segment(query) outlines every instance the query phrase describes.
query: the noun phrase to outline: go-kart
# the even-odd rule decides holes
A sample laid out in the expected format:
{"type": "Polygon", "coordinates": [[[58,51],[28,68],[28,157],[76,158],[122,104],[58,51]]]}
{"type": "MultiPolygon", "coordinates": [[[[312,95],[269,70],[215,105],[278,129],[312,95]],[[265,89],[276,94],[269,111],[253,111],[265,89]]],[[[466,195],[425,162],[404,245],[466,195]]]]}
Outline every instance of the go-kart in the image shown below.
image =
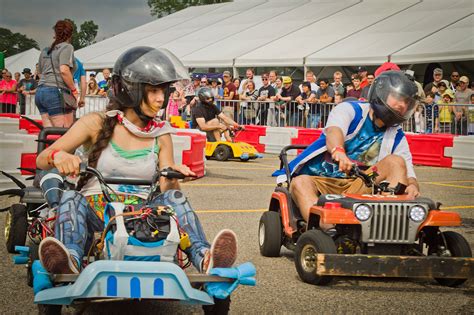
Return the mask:
{"type": "Polygon", "coordinates": [[[441,227],[462,225],[459,213],[440,210],[440,205],[427,198],[409,198],[403,194],[405,187],[400,184],[393,189],[385,183],[375,184],[376,173],[365,174],[355,164],[350,175],[361,178],[368,187],[372,187],[372,194],[364,194],[322,195],[311,209],[308,222],[304,221],[297,206],[290,195],[289,188],[291,178],[287,158],[287,151],[293,149],[306,149],[305,145],[291,145],[284,148],[280,154],[281,167],[285,170],[287,182],[278,185],[272,195],[269,210],[262,214],[259,225],[259,245],[261,255],[268,257],[279,257],[282,244],[294,252],[294,261],[299,277],[305,282],[318,285],[329,284],[334,276],[433,278],[441,285],[450,286],[459,286],[474,275],[473,267],[474,261],[469,243],[461,234],[451,231],[440,231],[441,227]],[[323,224],[336,226],[332,233],[325,233],[319,227],[323,224]]]}
{"type": "MultiPolygon", "coordinates": [[[[239,142],[219,141],[211,142],[207,141],[205,151],[205,156],[209,159],[214,159],[220,161],[226,161],[230,159],[237,159],[244,162],[248,161],[252,159],[262,158],[264,156],[258,152],[255,147],[245,142],[239,142]]],[[[235,132],[239,132],[245,129],[242,127],[240,127],[235,130],[235,132]]]]}
{"type": "Polygon", "coordinates": [[[182,249],[190,240],[180,227],[172,209],[166,206],[155,206],[151,204],[152,197],[159,193],[159,177],[182,179],[184,175],[170,169],[160,170],[151,182],[138,179],[105,178],[94,168],[81,166],[81,174],[90,173],[98,179],[104,196],[108,203],[104,213],[105,229],[100,235],[95,235],[87,255],[82,262],[84,268],[80,274],[48,274],[41,264],[39,260],[31,261],[30,251],[28,247],[16,246],[21,255],[14,257],[15,264],[32,264],[33,284],[35,295],[34,301],[38,306],[39,312],[45,314],[59,314],[63,305],[73,305],[88,302],[149,299],[174,300],[190,304],[202,304],[205,314],[226,314],[230,306],[230,293],[240,284],[255,285],[255,267],[249,262],[233,268],[215,268],[210,270],[208,274],[188,274],[183,270],[190,265],[182,249]],[[140,208],[113,201],[109,191],[113,191],[108,184],[131,185],[151,185],[149,198],[140,208]],[[115,238],[114,233],[119,233],[129,241],[124,245],[126,255],[137,254],[137,251],[142,250],[147,258],[143,260],[122,256],[118,258],[111,254],[114,246],[120,246],[119,238],[115,238]],[[138,238],[139,232],[144,234],[143,230],[124,230],[121,226],[137,226],[141,221],[143,225],[149,224],[150,230],[149,237],[162,235],[154,242],[148,242],[144,245],[138,238]],[[157,261],[147,261],[153,247],[158,247],[158,242],[163,249],[157,261]],[[169,261],[170,247],[172,257],[169,261]]]}
{"type": "MultiPolygon", "coordinates": [[[[47,204],[39,187],[27,186],[13,176],[5,172],[1,171],[1,173],[12,180],[19,188],[6,190],[0,192],[0,196],[16,196],[20,198],[19,202],[12,205],[4,209],[0,209],[0,212],[6,212],[5,229],[4,227],[6,246],[8,253],[15,253],[15,246],[24,246],[28,235],[33,245],[38,243],[43,238],[51,235],[52,232],[49,226],[50,219],[40,219],[40,213],[46,210],[47,204]]],[[[45,128],[38,124],[40,131],[38,138],[37,155],[42,152],[45,148],[65,133],[68,129],[55,127],[45,128]]],[[[18,168],[32,174],[27,180],[35,179],[36,169],[28,169],[18,168]]]]}

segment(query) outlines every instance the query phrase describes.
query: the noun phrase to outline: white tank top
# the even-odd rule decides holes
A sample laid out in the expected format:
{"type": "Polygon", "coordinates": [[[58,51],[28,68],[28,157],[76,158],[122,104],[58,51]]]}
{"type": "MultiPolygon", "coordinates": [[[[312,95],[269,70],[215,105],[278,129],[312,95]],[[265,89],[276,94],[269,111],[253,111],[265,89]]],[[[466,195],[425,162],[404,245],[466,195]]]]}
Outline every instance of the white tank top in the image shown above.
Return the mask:
{"type": "MultiPolygon", "coordinates": [[[[157,141],[153,141],[153,145],[149,154],[145,156],[131,159],[123,158],[114,148],[110,142],[102,152],[99,158],[96,169],[99,170],[104,177],[112,177],[136,179],[150,180],[151,181],[158,167],[158,156],[155,151],[155,147],[157,146],[157,141]]],[[[150,186],[120,185],[111,184],[110,187],[118,194],[133,195],[145,199],[148,197],[150,186]]],[[[81,192],[84,196],[102,194],[99,182],[95,177],[92,177],[82,189],[81,192]]]]}

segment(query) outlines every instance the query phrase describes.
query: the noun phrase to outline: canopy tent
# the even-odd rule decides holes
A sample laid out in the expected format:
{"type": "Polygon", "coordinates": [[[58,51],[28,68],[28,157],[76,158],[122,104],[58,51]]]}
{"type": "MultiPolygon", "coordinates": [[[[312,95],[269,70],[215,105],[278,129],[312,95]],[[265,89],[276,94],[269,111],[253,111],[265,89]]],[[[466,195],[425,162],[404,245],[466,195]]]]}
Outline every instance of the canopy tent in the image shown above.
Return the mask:
{"type": "Polygon", "coordinates": [[[112,66],[119,55],[129,48],[142,45],[166,48],[174,53],[190,68],[289,66],[301,67],[305,66],[376,65],[386,61],[389,55],[394,62],[405,64],[424,62],[474,60],[473,30],[474,26],[473,20],[474,4],[471,0],[401,0],[397,1],[385,0],[241,0],[228,3],[191,7],[84,48],[76,52],[76,56],[82,61],[87,69],[98,69],[112,66]]]}
{"type": "Polygon", "coordinates": [[[32,48],[28,50],[6,58],[5,61],[5,67],[13,74],[17,72],[21,73],[24,68],[30,68],[33,74],[35,70],[36,64],[39,58],[40,52],[38,49],[32,48]]]}
{"type": "MultiPolygon", "coordinates": [[[[311,66],[338,65],[379,65],[384,62],[396,51],[414,44],[426,37],[438,33],[453,23],[466,17],[470,12],[466,9],[473,4],[472,0],[431,0],[421,2],[407,7],[400,11],[354,34],[312,54],[306,58],[306,65],[311,66]]],[[[425,53],[437,50],[447,44],[442,39],[437,44],[426,48],[425,53]]],[[[471,36],[473,29],[471,33],[466,36],[471,36]]],[[[417,50],[418,54],[422,51],[417,50]]],[[[471,44],[471,50],[474,48],[471,44]]]]}

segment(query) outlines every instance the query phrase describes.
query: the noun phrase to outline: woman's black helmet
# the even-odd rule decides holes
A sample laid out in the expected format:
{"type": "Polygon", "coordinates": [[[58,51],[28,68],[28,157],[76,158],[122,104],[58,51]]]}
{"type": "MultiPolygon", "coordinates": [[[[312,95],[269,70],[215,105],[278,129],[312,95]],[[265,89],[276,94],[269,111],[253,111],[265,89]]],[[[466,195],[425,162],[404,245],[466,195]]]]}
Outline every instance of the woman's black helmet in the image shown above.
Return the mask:
{"type": "Polygon", "coordinates": [[[412,78],[403,72],[401,71],[387,71],[380,74],[374,81],[370,88],[368,95],[368,99],[376,117],[382,120],[385,126],[389,127],[401,124],[409,119],[416,109],[418,101],[418,89],[412,78]],[[395,101],[401,101],[405,103],[406,107],[399,111],[390,106],[387,101],[389,98],[395,101]]]}
{"type": "Polygon", "coordinates": [[[204,88],[200,88],[198,92],[198,97],[201,103],[209,105],[213,104],[214,100],[214,98],[212,94],[212,90],[211,89],[207,87],[202,87],[204,88]]]}
{"type": "Polygon", "coordinates": [[[178,59],[178,58],[169,51],[165,49],[158,49],[144,46],[140,46],[129,49],[120,55],[115,64],[113,70],[112,80],[115,99],[124,107],[132,107],[139,111],[140,105],[144,96],[144,89],[146,84],[157,86],[163,86],[166,92],[164,106],[166,106],[169,98],[169,88],[170,84],[179,81],[189,80],[188,71],[178,59]]]}

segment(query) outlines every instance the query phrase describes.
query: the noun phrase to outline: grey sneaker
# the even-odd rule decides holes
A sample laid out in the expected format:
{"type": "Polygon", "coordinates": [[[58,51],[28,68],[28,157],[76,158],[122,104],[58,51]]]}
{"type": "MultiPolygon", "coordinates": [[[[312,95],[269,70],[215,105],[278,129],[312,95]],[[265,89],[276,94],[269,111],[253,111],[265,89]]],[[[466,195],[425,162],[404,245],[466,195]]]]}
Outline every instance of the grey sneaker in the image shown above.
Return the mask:
{"type": "Polygon", "coordinates": [[[76,261],[70,254],[66,247],[58,240],[52,237],[47,237],[40,242],[39,249],[39,257],[41,262],[43,266],[49,273],[56,274],[79,274],[79,268],[76,261]]]}

